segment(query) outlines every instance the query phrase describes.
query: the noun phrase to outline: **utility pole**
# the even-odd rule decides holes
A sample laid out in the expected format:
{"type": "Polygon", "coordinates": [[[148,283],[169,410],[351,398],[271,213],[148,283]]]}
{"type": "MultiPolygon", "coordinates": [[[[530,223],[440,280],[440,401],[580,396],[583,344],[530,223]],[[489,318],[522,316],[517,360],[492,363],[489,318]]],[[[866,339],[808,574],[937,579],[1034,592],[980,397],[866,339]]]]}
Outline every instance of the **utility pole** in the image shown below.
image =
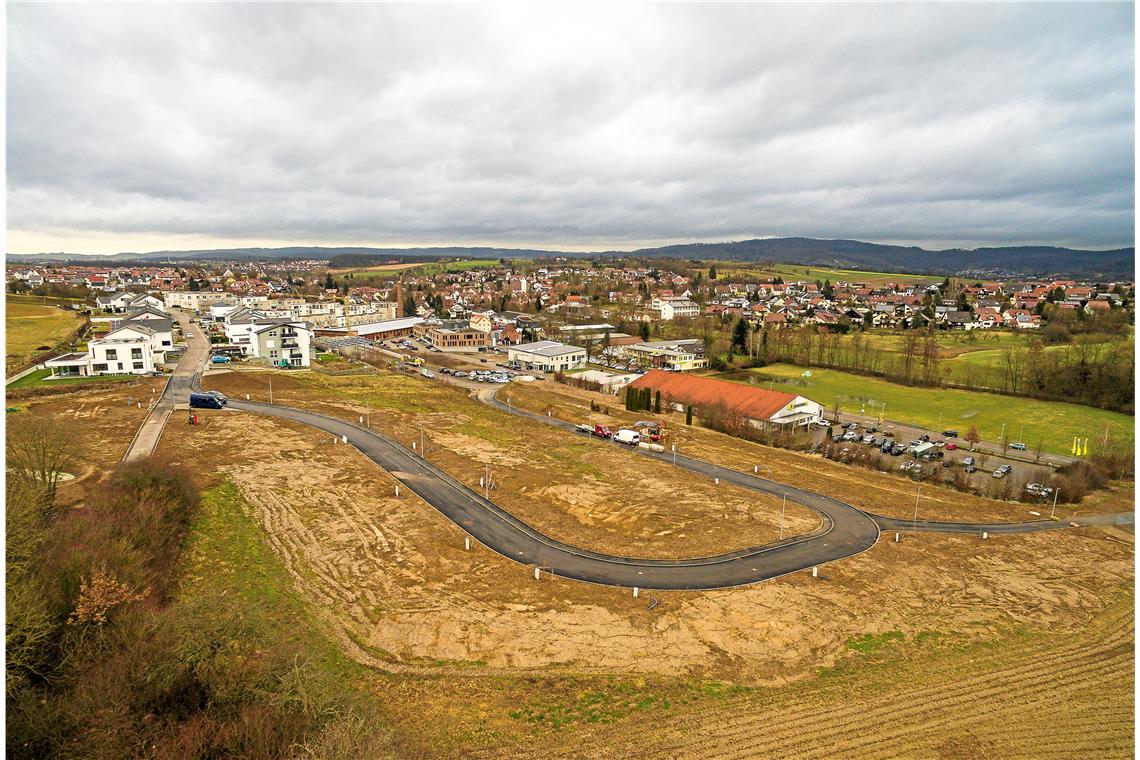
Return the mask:
{"type": "Polygon", "coordinates": [[[912,530],[916,530],[917,526],[917,516],[919,505],[919,500],[921,489],[921,485],[919,485],[917,489],[915,506],[913,519],[912,522],[912,530]]]}
{"type": "Polygon", "coordinates": [[[420,425],[420,451],[421,459],[425,459],[424,444],[424,432],[423,423],[421,420],[420,425]]]}
{"type": "Polygon", "coordinates": [[[780,540],[782,541],[784,534],[784,524],[787,495],[786,491],[783,495],[783,499],[781,512],[780,525],[780,540]]]}
{"type": "Polygon", "coordinates": [[[370,407],[366,401],[366,427],[370,428],[370,407]]]}
{"type": "Polygon", "coordinates": [[[273,404],[272,380],[271,376],[268,381],[269,385],[269,404],[273,404]]]}
{"type": "Polygon", "coordinates": [[[885,413],[885,402],[882,402],[881,410],[879,418],[879,427],[882,427],[885,413]]]}

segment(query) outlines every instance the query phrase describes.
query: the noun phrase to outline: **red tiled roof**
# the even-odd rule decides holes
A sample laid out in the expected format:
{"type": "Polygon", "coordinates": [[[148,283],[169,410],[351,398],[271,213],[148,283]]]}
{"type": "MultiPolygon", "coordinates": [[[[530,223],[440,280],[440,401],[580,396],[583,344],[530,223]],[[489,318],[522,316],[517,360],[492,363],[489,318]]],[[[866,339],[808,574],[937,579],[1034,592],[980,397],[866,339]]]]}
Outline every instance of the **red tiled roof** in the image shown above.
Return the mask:
{"type": "Polygon", "coordinates": [[[736,409],[747,418],[758,420],[766,420],[796,399],[795,395],[712,378],[687,375],[682,373],[651,370],[630,385],[635,388],[648,388],[661,391],[663,396],[675,402],[698,407],[714,406],[721,403],[732,409],[736,409]]]}

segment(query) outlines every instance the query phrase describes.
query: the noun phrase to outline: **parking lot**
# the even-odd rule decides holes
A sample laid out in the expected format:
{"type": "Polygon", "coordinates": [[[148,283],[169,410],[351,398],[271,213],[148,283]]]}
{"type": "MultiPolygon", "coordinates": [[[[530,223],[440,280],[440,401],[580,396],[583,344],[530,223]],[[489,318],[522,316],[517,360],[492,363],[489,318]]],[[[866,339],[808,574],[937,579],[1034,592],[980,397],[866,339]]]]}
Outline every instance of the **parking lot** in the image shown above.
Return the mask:
{"type": "Polygon", "coordinates": [[[876,455],[894,463],[892,469],[916,481],[937,480],[965,477],[972,487],[988,490],[990,481],[1008,479],[1020,489],[1022,483],[1032,486],[1026,492],[1044,501],[1053,495],[1047,487],[1037,488],[1047,483],[1053,468],[1047,464],[1031,464],[973,450],[969,443],[954,435],[943,437],[922,433],[913,438],[905,438],[901,434],[908,431],[889,424],[880,429],[874,422],[863,426],[853,421],[837,425],[814,423],[815,437],[821,452],[840,461],[871,458],[876,455]],[[826,437],[830,428],[833,437],[826,437]]]}

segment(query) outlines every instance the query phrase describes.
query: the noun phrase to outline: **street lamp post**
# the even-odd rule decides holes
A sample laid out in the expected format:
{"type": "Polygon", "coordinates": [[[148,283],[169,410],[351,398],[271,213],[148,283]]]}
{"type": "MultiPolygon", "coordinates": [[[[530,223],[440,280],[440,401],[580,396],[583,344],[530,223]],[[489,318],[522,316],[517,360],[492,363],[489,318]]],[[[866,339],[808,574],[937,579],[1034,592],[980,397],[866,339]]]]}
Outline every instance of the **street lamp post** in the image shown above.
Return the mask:
{"type": "Polygon", "coordinates": [[[919,505],[919,501],[921,489],[921,484],[917,488],[915,506],[913,518],[912,523],[912,530],[916,530],[917,526],[917,516],[919,505]]]}
{"type": "Polygon", "coordinates": [[[781,512],[780,525],[780,540],[782,541],[784,533],[784,524],[787,495],[786,491],[783,495],[783,499],[781,512]]]}
{"type": "Polygon", "coordinates": [[[1054,498],[1051,512],[1050,517],[1051,520],[1055,518],[1055,512],[1060,489],[1058,487],[1054,492],[1054,498]]]}
{"type": "Polygon", "coordinates": [[[269,404],[273,404],[272,378],[272,377],[268,378],[269,392],[269,404]]]}

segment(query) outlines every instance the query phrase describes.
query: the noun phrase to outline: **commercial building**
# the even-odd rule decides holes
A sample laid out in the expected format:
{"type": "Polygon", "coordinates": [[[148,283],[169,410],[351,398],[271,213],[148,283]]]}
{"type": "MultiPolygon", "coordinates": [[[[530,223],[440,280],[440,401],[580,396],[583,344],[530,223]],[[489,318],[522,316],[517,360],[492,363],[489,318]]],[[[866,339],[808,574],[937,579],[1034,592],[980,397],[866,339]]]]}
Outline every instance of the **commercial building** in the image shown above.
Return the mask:
{"type": "Polygon", "coordinates": [[[378,341],[404,337],[411,335],[415,326],[425,322],[422,317],[406,317],[358,324],[354,319],[351,331],[344,327],[331,327],[317,328],[315,333],[319,336],[336,337],[347,337],[351,335],[378,341]]]}
{"type": "Polygon", "coordinates": [[[582,348],[553,341],[540,341],[508,347],[508,359],[513,362],[517,362],[527,369],[548,372],[564,371],[578,368],[586,365],[586,350],[582,348]]]}
{"type": "Polygon", "coordinates": [[[737,413],[751,426],[766,428],[783,428],[806,425],[822,417],[824,409],[820,403],[799,395],[769,390],[734,382],[659,370],[652,370],[631,384],[630,388],[645,388],[661,393],[663,404],[681,412],[691,405],[698,415],[715,407],[737,413]]]}
{"type": "Polygon", "coordinates": [[[705,354],[703,340],[697,339],[679,339],[681,340],[644,342],[621,346],[618,350],[620,354],[634,361],[640,366],[657,368],[672,371],[684,371],[707,368],[708,360],[705,354]]]}
{"type": "Polygon", "coordinates": [[[490,332],[472,328],[468,322],[454,320],[446,321],[431,320],[416,325],[413,329],[414,334],[439,350],[447,352],[472,353],[491,346],[492,342],[490,332]]]}

